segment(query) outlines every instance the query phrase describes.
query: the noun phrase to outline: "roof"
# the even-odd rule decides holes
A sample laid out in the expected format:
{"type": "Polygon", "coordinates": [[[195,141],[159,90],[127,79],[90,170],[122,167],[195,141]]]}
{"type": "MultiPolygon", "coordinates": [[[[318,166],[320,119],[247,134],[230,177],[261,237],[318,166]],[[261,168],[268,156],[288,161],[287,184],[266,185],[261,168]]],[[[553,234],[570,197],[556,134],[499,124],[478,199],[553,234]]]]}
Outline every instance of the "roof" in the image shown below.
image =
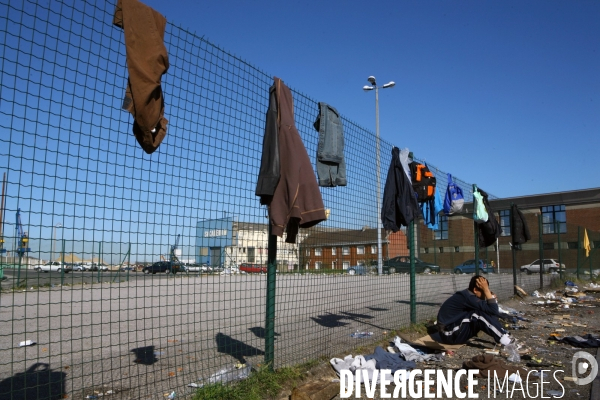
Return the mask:
{"type": "MultiPolygon", "coordinates": [[[[318,232],[308,235],[300,245],[305,247],[328,246],[357,245],[364,245],[377,244],[378,240],[377,235],[377,229],[368,229],[354,230],[349,230],[330,232],[318,232]]],[[[382,244],[387,242],[383,228],[381,231],[382,244]]]]}

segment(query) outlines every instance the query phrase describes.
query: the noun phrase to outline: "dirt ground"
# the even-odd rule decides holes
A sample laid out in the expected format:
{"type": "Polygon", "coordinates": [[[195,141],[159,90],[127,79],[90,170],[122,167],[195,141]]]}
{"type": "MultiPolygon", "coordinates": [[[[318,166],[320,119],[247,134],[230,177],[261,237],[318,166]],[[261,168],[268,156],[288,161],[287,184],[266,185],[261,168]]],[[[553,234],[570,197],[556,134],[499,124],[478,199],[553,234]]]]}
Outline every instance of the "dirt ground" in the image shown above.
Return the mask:
{"type": "MultiPolygon", "coordinates": [[[[521,362],[511,363],[506,360],[507,355],[501,351],[497,356],[509,365],[521,367],[528,372],[532,370],[549,370],[548,375],[544,378],[543,393],[540,389],[540,379],[531,377],[527,382],[524,377],[522,385],[511,383],[501,391],[492,384],[488,385],[488,378],[478,378],[478,384],[472,389],[482,399],[492,398],[509,399],[552,398],[552,391],[558,391],[566,400],[589,399],[592,384],[578,386],[572,379],[572,356],[579,351],[586,351],[596,358],[597,348],[584,348],[574,347],[559,339],[568,336],[582,336],[586,334],[598,334],[600,330],[600,293],[583,292],[584,286],[580,284],[578,293],[570,289],[546,290],[537,297],[531,293],[526,296],[517,296],[499,303],[501,307],[515,309],[526,321],[503,321],[507,330],[523,345],[521,349],[521,362]],[[568,298],[577,300],[572,302],[568,298]]],[[[464,361],[468,361],[477,355],[484,354],[486,350],[500,349],[488,335],[480,334],[477,338],[473,338],[468,344],[453,352],[447,352],[442,361],[433,363],[417,363],[418,369],[461,370],[464,361]]],[[[308,379],[328,378],[337,379],[335,372],[329,363],[322,363],[310,371],[308,379]]],[[[371,354],[377,345],[385,348],[394,345],[386,340],[358,348],[352,356],[371,354]]],[[[417,330],[398,334],[404,339],[411,340],[423,336],[424,331],[417,330]]],[[[378,386],[374,397],[367,397],[363,385],[360,398],[353,393],[350,398],[371,399],[381,399],[378,386]]],[[[435,384],[430,398],[458,399],[458,397],[435,397],[435,384]]],[[[462,390],[466,391],[468,380],[464,376],[461,382],[462,390]]],[[[279,399],[288,399],[291,393],[283,393],[279,399]]],[[[433,320],[425,325],[433,332],[433,320]]],[[[388,386],[388,393],[393,393],[394,385],[388,386]]],[[[407,399],[424,398],[424,393],[422,397],[411,397],[407,395],[407,399]]],[[[585,373],[577,376],[583,378],[590,374],[585,373]]],[[[341,399],[339,394],[335,399],[341,399]]]]}

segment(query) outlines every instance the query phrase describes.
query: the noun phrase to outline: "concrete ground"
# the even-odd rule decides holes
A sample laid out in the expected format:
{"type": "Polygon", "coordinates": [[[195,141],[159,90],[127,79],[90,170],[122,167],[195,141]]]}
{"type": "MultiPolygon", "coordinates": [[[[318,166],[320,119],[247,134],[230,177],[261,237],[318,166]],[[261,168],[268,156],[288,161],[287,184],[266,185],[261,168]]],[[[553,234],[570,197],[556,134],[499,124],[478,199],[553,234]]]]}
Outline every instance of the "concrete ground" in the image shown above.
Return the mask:
{"type": "MultiPolygon", "coordinates": [[[[29,398],[49,398],[56,393],[79,399],[110,391],[110,399],[164,399],[164,395],[175,391],[179,398],[192,395],[196,390],[186,385],[208,378],[216,372],[242,362],[257,365],[264,362],[266,275],[202,276],[187,275],[167,276],[154,275],[125,282],[82,283],[67,286],[41,287],[29,286],[25,289],[7,290],[4,285],[0,297],[0,399],[12,391],[12,399],[29,398]],[[35,346],[19,347],[19,341],[34,340],[35,346]]],[[[374,336],[362,344],[381,340],[385,333],[410,323],[410,281],[408,275],[381,276],[327,276],[298,274],[277,276],[275,332],[275,368],[333,356],[357,345],[350,333],[357,331],[372,331],[374,336]]],[[[423,320],[436,314],[439,304],[456,290],[466,287],[471,275],[439,275],[416,276],[417,318],[423,320]]],[[[488,277],[496,293],[503,300],[512,294],[513,275],[495,274],[488,277]]],[[[518,276],[518,283],[526,289],[539,286],[539,276],[518,276]]],[[[547,275],[544,279],[547,285],[554,277],[547,275]]]]}

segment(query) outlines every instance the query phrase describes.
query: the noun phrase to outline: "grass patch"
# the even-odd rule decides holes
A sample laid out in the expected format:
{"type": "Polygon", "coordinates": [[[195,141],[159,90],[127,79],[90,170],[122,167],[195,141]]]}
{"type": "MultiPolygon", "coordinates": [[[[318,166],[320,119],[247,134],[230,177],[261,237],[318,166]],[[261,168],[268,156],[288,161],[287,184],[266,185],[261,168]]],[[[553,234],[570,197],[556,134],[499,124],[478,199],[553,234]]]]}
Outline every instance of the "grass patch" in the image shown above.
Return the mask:
{"type": "Polygon", "coordinates": [[[399,328],[398,331],[399,332],[403,334],[412,334],[427,335],[428,333],[428,327],[432,325],[433,321],[427,321],[425,322],[411,324],[407,326],[399,328]]]}
{"type": "Polygon", "coordinates": [[[216,383],[207,385],[199,389],[193,397],[194,400],[259,400],[276,398],[279,393],[286,388],[294,388],[305,376],[306,371],[320,363],[317,359],[294,367],[285,367],[272,371],[266,366],[261,367],[253,372],[247,379],[231,384],[216,383]]]}

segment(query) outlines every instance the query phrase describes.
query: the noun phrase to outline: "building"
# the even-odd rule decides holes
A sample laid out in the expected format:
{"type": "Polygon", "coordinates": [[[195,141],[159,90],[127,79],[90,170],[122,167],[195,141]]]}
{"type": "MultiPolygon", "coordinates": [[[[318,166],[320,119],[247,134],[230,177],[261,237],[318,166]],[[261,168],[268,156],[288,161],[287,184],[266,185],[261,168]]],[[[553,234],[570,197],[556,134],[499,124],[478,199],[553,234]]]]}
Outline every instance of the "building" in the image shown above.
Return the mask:
{"type": "MultiPolygon", "coordinates": [[[[600,188],[490,200],[490,204],[499,219],[503,232],[498,240],[498,244],[480,250],[480,258],[495,262],[503,270],[512,270],[513,264],[511,245],[510,207],[515,203],[524,215],[531,234],[531,240],[522,246],[522,250],[515,252],[515,264],[517,268],[540,258],[540,242],[544,258],[560,259],[567,269],[574,269],[578,266],[586,270],[591,266],[594,270],[600,267],[600,221],[600,188]],[[584,232],[587,232],[591,248],[590,256],[586,257],[582,247],[584,232]]],[[[422,223],[417,224],[417,241],[419,257],[426,261],[437,263],[444,268],[450,268],[474,257],[474,225],[472,217],[473,207],[472,203],[466,203],[461,215],[442,216],[438,230],[434,231],[425,227],[422,223]]]]}
{"type": "MultiPolygon", "coordinates": [[[[231,217],[218,219],[202,220],[197,222],[196,253],[196,263],[227,267],[238,266],[242,263],[253,263],[266,265],[268,252],[268,225],[263,223],[241,222],[231,217]]],[[[277,238],[277,253],[276,258],[279,271],[290,271],[299,268],[298,244],[286,243],[284,238],[277,238]]],[[[301,242],[308,234],[322,228],[315,227],[310,229],[300,231],[297,237],[297,243],[301,242]]]]}
{"type": "MultiPolygon", "coordinates": [[[[359,230],[342,230],[323,232],[315,232],[307,236],[299,245],[300,263],[303,269],[338,269],[345,270],[354,265],[372,265],[378,261],[378,246],[377,229],[364,228],[359,230]]],[[[390,233],[387,238],[382,228],[382,258],[386,259],[400,255],[408,255],[406,235],[401,231],[390,233]]]]}

